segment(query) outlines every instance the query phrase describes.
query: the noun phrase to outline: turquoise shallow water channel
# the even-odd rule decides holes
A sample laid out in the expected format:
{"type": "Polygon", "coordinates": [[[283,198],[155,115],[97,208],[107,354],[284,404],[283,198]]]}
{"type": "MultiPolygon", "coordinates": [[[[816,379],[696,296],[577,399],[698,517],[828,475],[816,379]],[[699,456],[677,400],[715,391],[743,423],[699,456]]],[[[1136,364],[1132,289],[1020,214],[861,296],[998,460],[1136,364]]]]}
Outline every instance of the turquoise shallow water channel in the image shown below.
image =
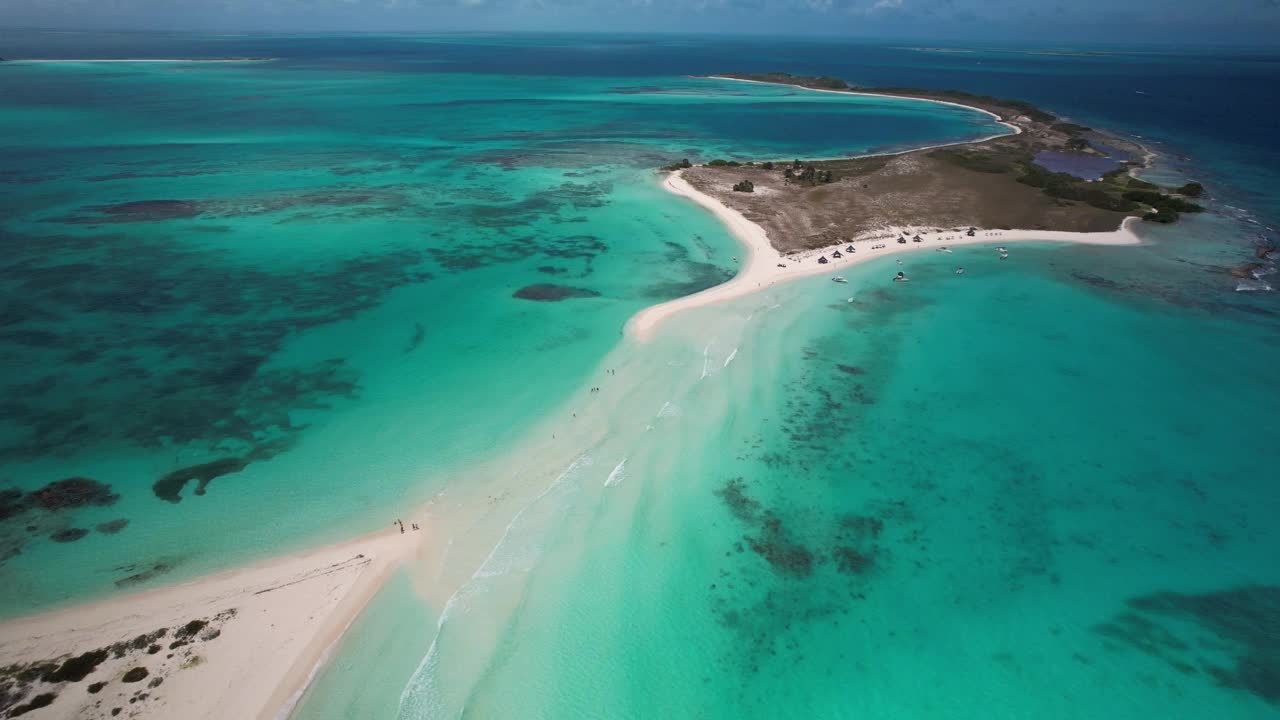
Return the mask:
{"type": "MultiPolygon", "coordinates": [[[[381,717],[962,717],[1275,717],[1276,535],[1269,520],[1280,501],[1268,470],[1278,458],[1247,429],[1266,420],[1240,400],[1272,397],[1268,379],[1248,368],[1276,339],[1277,325],[1188,275],[1179,254],[1204,227],[1164,234],[1159,246],[1112,248],[1018,245],[1006,262],[989,246],[881,260],[847,271],[847,287],[817,278],[675,318],[652,345],[620,348],[603,405],[578,405],[578,421],[605,428],[528,497],[470,580],[428,616],[377,612],[350,636],[301,705],[300,718],[381,717]],[[914,278],[908,285],[889,281],[901,266],[914,278]]],[[[513,456],[506,471],[516,481],[528,467],[513,456]]],[[[407,602],[401,586],[385,602],[407,602]]]]}
{"type": "Polygon", "coordinates": [[[678,78],[569,78],[407,73],[404,65],[333,70],[291,64],[21,64],[5,69],[6,102],[0,113],[6,147],[3,241],[5,408],[0,428],[7,510],[3,526],[0,607],[10,613],[190,575],[282,550],[377,529],[441,489],[449,473],[508,443],[567,395],[618,340],[626,319],[638,309],[722,282],[734,273],[735,243],[710,216],[658,188],[654,168],[682,157],[832,155],[891,145],[962,140],[1000,131],[978,112],[907,102],[840,98],[743,84],[678,78]],[[798,135],[784,128],[809,122],[826,130],[798,135]]]}

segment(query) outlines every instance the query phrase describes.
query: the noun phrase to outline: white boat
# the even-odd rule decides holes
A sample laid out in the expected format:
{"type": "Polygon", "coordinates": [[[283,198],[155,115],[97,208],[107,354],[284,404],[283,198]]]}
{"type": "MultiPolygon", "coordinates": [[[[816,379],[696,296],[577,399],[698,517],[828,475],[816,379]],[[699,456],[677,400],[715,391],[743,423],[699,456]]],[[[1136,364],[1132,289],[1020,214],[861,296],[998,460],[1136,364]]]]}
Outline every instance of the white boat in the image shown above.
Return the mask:
{"type": "Polygon", "coordinates": [[[832,278],[832,282],[841,283],[847,283],[848,281],[842,276],[836,276],[832,278]]]}

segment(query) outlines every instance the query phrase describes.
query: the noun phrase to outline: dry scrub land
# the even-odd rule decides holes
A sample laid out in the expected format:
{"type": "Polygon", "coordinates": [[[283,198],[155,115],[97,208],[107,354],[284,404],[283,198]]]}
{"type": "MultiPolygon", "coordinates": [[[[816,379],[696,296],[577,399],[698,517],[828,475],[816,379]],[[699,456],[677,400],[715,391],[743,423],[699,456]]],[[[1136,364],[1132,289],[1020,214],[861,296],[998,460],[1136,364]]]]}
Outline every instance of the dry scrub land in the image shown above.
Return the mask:
{"type": "MultiPolygon", "coordinates": [[[[1049,171],[1033,162],[1037,152],[1048,149],[1097,154],[1089,140],[1100,140],[1140,157],[1146,153],[1131,142],[1059,120],[1024,103],[953,93],[876,89],[881,94],[958,102],[991,111],[1022,132],[980,142],[897,154],[810,162],[750,162],[715,160],[705,165],[684,167],[683,176],[694,187],[733,208],[765,229],[772,243],[782,252],[825,247],[886,231],[888,227],[1027,229],[1087,232],[1115,230],[1126,216],[1138,215],[1157,222],[1174,222],[1180,212],[1197,212],[1198,206],[1129,174],[1135,162],[1095,182],[1049,171]]],[[[735,77],[821,88],[827,79],[771,75],[735,77]]],[[[1182,189],[1194,196],[1200,189],[1190,186],[1182,189]]]]}

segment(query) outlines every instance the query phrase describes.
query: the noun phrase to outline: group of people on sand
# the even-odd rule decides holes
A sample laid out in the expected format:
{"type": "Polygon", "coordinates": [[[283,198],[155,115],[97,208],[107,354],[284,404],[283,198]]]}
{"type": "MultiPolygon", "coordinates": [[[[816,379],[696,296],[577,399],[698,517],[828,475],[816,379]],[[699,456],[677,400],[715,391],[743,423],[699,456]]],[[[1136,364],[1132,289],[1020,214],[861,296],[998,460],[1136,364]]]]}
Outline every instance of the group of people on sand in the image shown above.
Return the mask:
{"type": "MultiPolygon", "coordinates": [[[[590,388],[589,393],[598,393],[602,390],[599,386],[595,386],[590,388]]],[[[615,370],[611,369],[607,370],[607,375],[616,375],[615,370]]]]}
{"type": "MultiPolygon", "coordinates": [[[[405,534],[405,529],[403,521],[400,519],[396,519],[393,524],[398,524],[401,534],[405,534]]],[[[420,529],[418,523],[411,523],[411,527],[413,531],[417,531],[420,529]]]]}

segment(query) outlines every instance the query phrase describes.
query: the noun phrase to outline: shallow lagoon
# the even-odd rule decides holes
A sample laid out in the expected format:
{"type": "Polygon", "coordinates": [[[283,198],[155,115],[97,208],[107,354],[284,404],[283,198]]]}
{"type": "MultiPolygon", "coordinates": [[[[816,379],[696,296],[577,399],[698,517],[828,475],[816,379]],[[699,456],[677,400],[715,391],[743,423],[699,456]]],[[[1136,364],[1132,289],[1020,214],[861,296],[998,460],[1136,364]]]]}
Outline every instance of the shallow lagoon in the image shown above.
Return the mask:
{"type": "Polygon", "coordinates": [[[393,63],[320,70],[288,64],[30,65],[7,68],[0,130],[21,141],[0,149],[6,161],[3,286],[9,297],[0,338],[7,368],[0,442],[7,485],[24,494],[62,478],[85,477],[108,485],[120,500],[107,506],[17,513],[4,522],[1,608],[10,613],[205,572],[270,553],[377,529],[441,489],[451,473],[511,442],[574,389],[618,339],[625,320],[639,308],[719,283],[733,273],[735,246],[712,218],[660,191],[652,169],[683,157],[779,157],[864,152],[872,146],[963,140],[999,131],[983,114],[913,102],[848,98],[689,78],[580,78],[408,73],[393,63]],[[125,530],[57,544],[49,536],[127,518],[125,530]],[[823,130],[798,136],[787,126],[813,122],[823,130]]]}

